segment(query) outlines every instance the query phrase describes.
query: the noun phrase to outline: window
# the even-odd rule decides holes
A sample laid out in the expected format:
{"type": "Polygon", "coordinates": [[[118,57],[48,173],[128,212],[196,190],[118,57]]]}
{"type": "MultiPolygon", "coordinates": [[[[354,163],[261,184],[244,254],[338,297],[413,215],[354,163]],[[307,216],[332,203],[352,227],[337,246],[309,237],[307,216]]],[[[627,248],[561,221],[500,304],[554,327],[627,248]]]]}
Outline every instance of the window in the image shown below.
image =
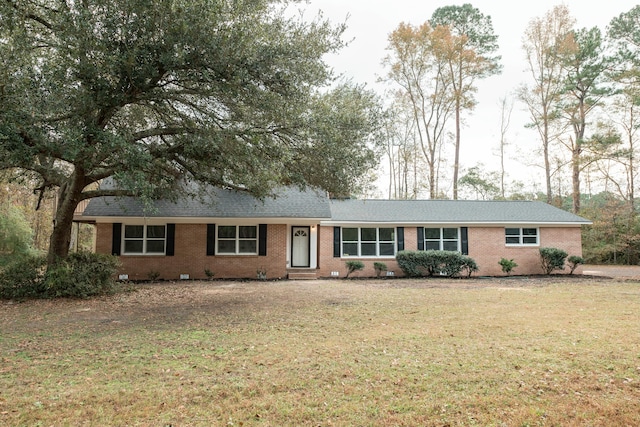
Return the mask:
{"type": "Polygon", "coordinates": [[[505,241],[506,245],[538,245],[538,228],[505,228],[505,241]]]}
{"type": "Polygon", "coordinates": [[[158,255],[165,254],[166,238],[166,225],[124,225],[124,254],[149,254],[158,255]]]}
{"type": "Polygon", "coordinates": [[[258,252],[258,226],[233,226],[223,225],[217,227],[217,254],[251,254],[256,255],[258,252]]]}
{"type": "Polygon", "coordinates": [[[460,246],[459,228],[424,228],[424,234],[425,242],[424,246],[425,250],[460,251],[460,246]]]}
{"type": "Polygon", "coordinates": [[[342,228],[342,256],[349,257],[393,257],[395,254],[395,228],[371,228],[342,228]]]}

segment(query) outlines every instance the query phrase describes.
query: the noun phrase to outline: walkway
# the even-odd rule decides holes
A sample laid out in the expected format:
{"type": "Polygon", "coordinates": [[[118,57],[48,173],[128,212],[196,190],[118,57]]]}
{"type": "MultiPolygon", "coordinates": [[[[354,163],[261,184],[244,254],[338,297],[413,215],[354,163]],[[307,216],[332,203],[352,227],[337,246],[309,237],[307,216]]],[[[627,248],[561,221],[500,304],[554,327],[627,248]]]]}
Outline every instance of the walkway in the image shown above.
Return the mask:
{"type": "Polygon", "coordinates": [[[585,275],[600,276],[604,276],[616,278],[623,278],[627,279],[632,278],[636,278],[640,279],[640,266],[610,265],[587,265],[583,265],[582,272],[585,275]]]}

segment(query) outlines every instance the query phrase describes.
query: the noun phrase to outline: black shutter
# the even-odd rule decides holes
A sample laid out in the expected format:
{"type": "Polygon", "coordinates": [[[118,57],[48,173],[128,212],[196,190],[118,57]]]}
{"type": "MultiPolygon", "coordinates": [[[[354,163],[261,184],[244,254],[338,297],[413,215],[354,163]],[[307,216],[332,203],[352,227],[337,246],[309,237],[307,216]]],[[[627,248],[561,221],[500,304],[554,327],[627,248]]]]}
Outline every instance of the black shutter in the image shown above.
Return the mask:
{"type": "Polygon", "coordinates": [[[206,255],[209,256],[214,256],[215,254],[215,224],[207,224],[206,245],[206,255]]]}
{"type": "Polygon", "coordinates": [[[121,255],[121,251],[122,229],[122,223],[112,223],[112,249],[111,254],[117,256],[121,255]]]}
{"type": "Polygon", "coordinates": [[[261,256],[266,256],[267,254],[267,224],[259,224],[259,234],[258,239],[259,237],[258,246],[258,255],[261,256]]]}
{"type": "Polygon", "coordinates": [[[424,228],[422,227],[418,227],[417,230],[417,242],[418,250],[423,250],[425,249],[424,242],[424,228]]]}
{"type": "Polygon", "coordinates": [[[339,258],[341,254],[341,228],[336,226],[337,227],[334,227],[333,250],[333,257],[339,258]]]}
{"type": "Polygon", "coordinates": [[[166,227],[166,253],[165,251],[166,256],[174,256],[175,248],[175,224],[167,224],[166,227]]]}
{"type": "Polygon", "coordinates": [[[460,231],[461,239],[461,253],[464,255],[468,255],[468,228],[466,227],[461,227],[460,231]]]}
{"type": "Polygon", "coordinates": [[[397,227],[397,250],[399,251],[403,251],[404,249],[404,227],[397,227]]]}

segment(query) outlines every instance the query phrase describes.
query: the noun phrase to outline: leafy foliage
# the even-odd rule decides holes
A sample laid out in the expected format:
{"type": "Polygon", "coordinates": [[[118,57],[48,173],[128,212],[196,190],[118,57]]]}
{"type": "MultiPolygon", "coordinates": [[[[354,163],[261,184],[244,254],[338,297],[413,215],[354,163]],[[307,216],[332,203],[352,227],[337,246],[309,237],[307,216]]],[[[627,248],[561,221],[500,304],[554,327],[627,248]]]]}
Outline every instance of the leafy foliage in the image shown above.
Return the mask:
{"type": "Polygon", "coordinates": [[[42,297],[46,297],[47,291],[45,281],[45,270],[46,260],[44,256],[25,255],[12,258],[10,263],[0,270],[0,298],[5,299],[18,299],[42,297]]]}
{"type": "Polygon", "coordinates": [[[350,261],[346,261],[347,273],[345,277],[347,277],[348,278],[350,274],[356,271],[359,271],[364,269],[364,264],[362,261],[356,260],[348,260],[350,261]]]}
{"type": "Polygon", "coordinates": [[[513,269],[517,267],[519,265],[512,259],[500,258],[502,259],[498,262],[501,266],[502,270],[505,274],[510,275],[513,269]]]}
{"type": "Polygon", "coordinates": [[[45,269],[46,258],[42,256],[25,256],[19,257],[0,271],[0,298],[10,299],[17,298],[54,298],[61,297],[84,298],[96,295],[108,294],[116,290],[115,276],[119,261],[115,256],[83,252],[74,252],[65,259],[57,263],[52,267],[45,269]]]}
{"type": "Polygon", "coordinates": [[[556,270],[560,270],[564,269],[565,260],[568,256],[567,252],[561,249],[549,247],[539,248],[540,257],[542,268],[545,274],[549,275],[552,271],[556,270]]]}
{"type": "Polygon", "coordinates": [[[568,274],[573,274],[573,273],[578,266],[585,263],[585,259],[579,256],[573,255],[568,257],[567,261],[569,264],[570,269],[570,273],[568,274]]]}
{"type": "Polygon", "coordinates": [[[26,254],[32,247],[32,239],[33,233],[30,225],[20,209],[12,205],[0,206],[0,255],[5,254],[26,254]]]}
{"type": "Polygon", "coordinates": [[[104,195],[133,195],[148,200],[177,194],[177,183],[188,180],[247,191],[258,197],[267,197],[277,185],[317,186],[335,194],[349,194],[376,161],[371,145],[376,137],[378,102],[371,92],[350,83],[338,84],[322,57],[341,49],[343,27],[318,18],[309,22],[284,12],[288,2],[269,0],[234,2],[222,0],[95,0],[62,3],[58,7],[45,0],[0,2],[0,82],[0,169],[12,170],[34,182],[35,191],[58,190],[58,205],[48,258],[50,264],[67,255],[73,211],[81,200],[104,195]],[[110,176],[118,182],[117,189],[98,186],[110,176]]]}
{"type": "Polygon", "coordinates": [[[426,251],[401,251],[395,256],[398,264],[406,276],[413,277],[443,275],[450,277],[454,277],[460,275],[463,271],[468,278],[474,272],[478,271],[478,266],[472,258],[453,251],[428,250],[426,251]]]}
{"type": "Polygon", "coordinates": [[[376,276],[379,277],[382,273],[383,272],[387,271],[388,267],[387,267],[386,263],[380,262],[374,262],[374,268],[376,272],[376,276]]]}

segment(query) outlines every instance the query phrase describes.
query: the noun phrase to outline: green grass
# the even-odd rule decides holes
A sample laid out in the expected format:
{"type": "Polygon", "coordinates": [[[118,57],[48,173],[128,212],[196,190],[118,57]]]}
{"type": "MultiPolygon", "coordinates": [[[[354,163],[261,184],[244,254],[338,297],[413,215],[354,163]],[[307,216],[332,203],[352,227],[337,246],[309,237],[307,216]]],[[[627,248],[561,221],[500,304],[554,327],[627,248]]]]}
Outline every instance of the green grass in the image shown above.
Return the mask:
{"type": "Polygon", "coordinates": [[[573,278],[556,281],[501,280],[398,280],[231,283],[219,282],[146,285],[136,292],[91,300],[33,301],[16,304],[0,303],[0,424],[15,426],[135,425],[146,426],[176,425],[339,426],[437,426],[476,426],[640,425],[640,284],[573,278]]]}

